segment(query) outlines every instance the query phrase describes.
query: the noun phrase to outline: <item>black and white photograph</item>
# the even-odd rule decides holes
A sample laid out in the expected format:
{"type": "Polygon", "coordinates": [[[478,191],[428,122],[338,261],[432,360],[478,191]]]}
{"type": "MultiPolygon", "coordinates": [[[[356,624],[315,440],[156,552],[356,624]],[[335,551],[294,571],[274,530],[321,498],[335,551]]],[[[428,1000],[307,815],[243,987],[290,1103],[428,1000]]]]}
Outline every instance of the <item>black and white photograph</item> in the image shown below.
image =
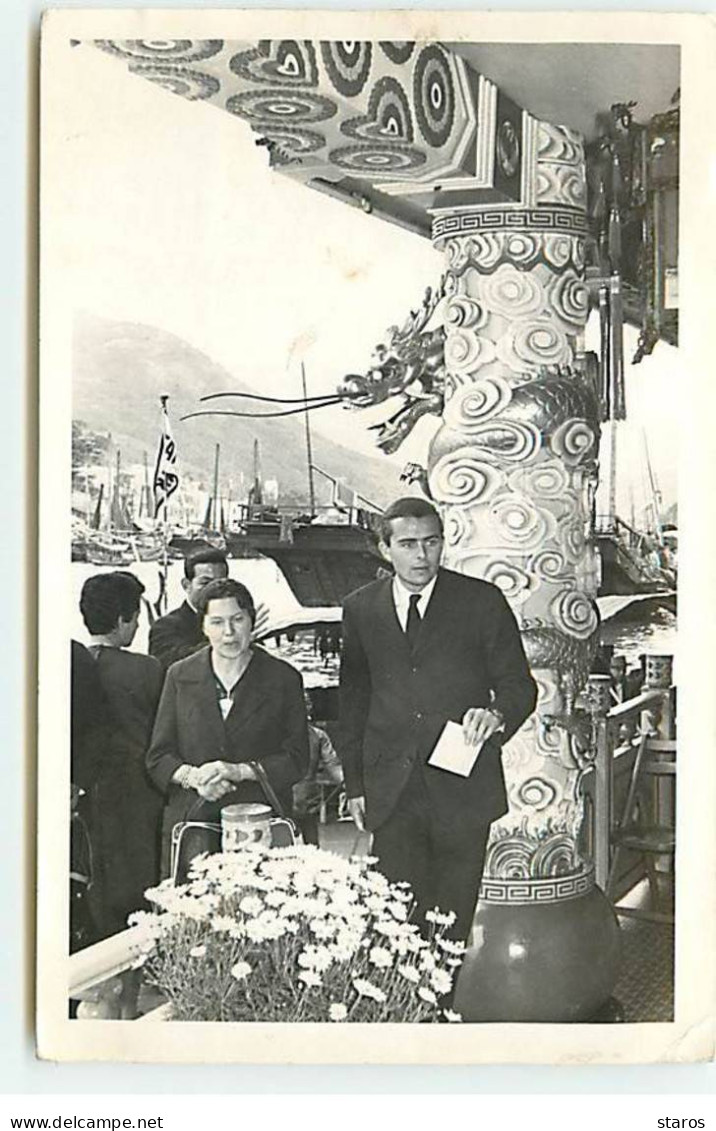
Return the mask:
{"type": "Polygon", "coordinates": [[[698,17],[448,13],[144,12],[46,12],[41,66],[38,1053],[53,1060],[519,1062],[696,1060],[711,1055],[713,886],[712,750],[697,729],[708,678],[694,645],[693,527],[684,487],[705,459],[694,429],[709,361],[698,358],[698,209],[683,204],[705,182],[706,154],[698,150],[704,51],[698,17]]]}

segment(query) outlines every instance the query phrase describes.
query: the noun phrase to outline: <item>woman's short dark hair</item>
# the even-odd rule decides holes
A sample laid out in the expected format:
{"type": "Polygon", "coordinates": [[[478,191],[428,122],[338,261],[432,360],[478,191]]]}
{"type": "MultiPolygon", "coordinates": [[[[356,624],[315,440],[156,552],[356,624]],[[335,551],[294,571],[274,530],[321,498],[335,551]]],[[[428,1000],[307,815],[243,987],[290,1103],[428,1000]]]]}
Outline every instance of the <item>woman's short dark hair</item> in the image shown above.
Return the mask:
{"type": "Polygon", "coordinates": [[[119,620],[129,621],[139,609],[141,596],[145,588],[139,579],[127,571],[114,571],[92,576],[85,581],[80,595],[80,610],[87,629],[91,635],[106,635],[118,627],[119,620]]]}
{"type": "Polygon", "coordinates": [[[379,532],[380,538],[384,545],[389,546],[392,534],[392,521],[399,518],[419,518],[434,517],[442,535],[442,521],[439,513],[432,503],[427,500],[417,496],[407,496],[394,501],[383,513],[380,517],[379,532]]]}
{"type": "Polygon", "coordinates": [[[250,617],[252,625],[256,622],[256,610],[251,593],[243,584],[231,578],[221,578],[209,582],[202,590],[195,602],[200,624],[207,613],[208,605],[212,600],[229,599],[235,599],[239,608],[247,612],[250,617]]]}

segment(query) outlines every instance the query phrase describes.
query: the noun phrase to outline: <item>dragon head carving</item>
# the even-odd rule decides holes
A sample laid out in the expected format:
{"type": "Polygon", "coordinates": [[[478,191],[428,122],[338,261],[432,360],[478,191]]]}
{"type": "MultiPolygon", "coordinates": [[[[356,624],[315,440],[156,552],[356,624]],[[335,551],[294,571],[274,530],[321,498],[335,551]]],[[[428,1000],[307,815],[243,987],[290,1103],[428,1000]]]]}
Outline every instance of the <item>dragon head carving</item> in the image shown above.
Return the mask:
{"type": "Polygon", "coordinates": [[[350,408],[364,408],[382,403],[394,397],[400,398],[400,405],[388,419],[371,427],[377,434],[377,445],[388,454],[396,451],[422,416],[428,413],[440,415],[443,409],[445,376],[444,352],[445,332],[442,327],[429,331],[425,329],[444,294],[444,278],[435,291],[427,288],[421,307],[416,311],[412,311],[402,327],[393,326],[388,329],[385,342],[375,347],[371,366],[365,375],[347,374],[338,389],[338,393],[350,408]]]}

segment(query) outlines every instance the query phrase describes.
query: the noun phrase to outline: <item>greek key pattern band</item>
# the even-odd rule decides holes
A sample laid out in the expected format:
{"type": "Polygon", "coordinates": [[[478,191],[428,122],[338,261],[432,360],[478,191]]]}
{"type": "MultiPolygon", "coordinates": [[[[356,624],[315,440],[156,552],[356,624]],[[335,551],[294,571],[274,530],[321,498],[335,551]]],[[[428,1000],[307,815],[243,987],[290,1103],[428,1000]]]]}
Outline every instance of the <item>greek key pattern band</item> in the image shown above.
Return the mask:
{"type": "Polygon", "coordinates": [[[433,222],[432,241],[460,235],[506,230],[548,231],[573,235],[585,235],[588,230],[587,218],[583,210],[564,207],[504,208],[490,206],[436,217],[433,222]]]}
{"type": "Polygon", "coordinates": [[[484,880],[481,886],[480,899],[486,903],[512,905],[519,904],[528,905],[553,903],[572,899],[588,893],[594,885],[594,872],[591,866],[584,871],[573,875],[538,879],[528,879],[484,880]]]}

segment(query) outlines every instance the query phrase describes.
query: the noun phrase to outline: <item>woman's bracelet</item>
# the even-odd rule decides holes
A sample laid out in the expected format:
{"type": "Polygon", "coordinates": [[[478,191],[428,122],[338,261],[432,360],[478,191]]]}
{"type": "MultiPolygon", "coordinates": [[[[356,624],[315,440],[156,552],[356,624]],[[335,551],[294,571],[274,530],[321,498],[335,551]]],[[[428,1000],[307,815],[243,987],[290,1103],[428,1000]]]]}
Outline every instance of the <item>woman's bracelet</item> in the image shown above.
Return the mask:
{"type": "Polygon", "coordinates": [[[197,767],[187,764],[182,764],[175,772],[172,779],[174,783],[185,789],[195,789],[196,773],[197,767]]]}

